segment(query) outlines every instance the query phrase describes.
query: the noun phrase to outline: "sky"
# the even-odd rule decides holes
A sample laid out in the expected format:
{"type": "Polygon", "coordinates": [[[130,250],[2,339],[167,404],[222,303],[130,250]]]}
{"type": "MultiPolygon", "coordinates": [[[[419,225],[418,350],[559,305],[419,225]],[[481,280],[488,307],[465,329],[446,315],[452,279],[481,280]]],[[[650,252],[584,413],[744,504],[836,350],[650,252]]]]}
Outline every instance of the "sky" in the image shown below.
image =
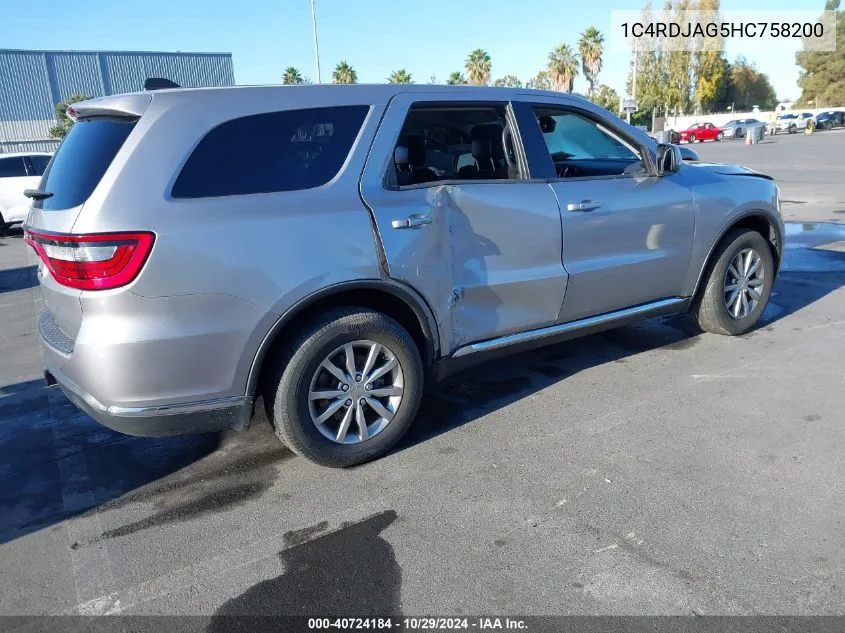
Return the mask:
{"type": "MultiPolygon", "coordinates": [[[[563,42],[575,47],[582,31],[594,25],[608,38],[600,80],[623,94],[631,55],[610,50],[609,34],[611,9],[640,9],[644,0],[422,0],[315,0],[323,83],[330,81],[333,65],[344,59],[357,70],[359,83],[381,83],[396,68],[406,68],[417,83],[428,83],[433,74],[443,84],[451,71],[462,70],[470,50],[481,47],[491,55],[493,79],[511,73],[526,81],[545,66],[549,51],[563,42]]],[[[0,0],[0,14],[3,24],[0,48],[67,50],[123,50],[205,52],[232,52],[237,84],[279,83],[284,67],[294,66],[313,81],[317,81],[309,0],[149,0],[119,3],[102,0],[34,0],[0,0]]],[[[729,60],[742,53],[768,75],[781,101],[800,97],[794,56],[801,40],[793,40],[777,51],[727,50],[729,60]]],[[[722,0],[721,9],[758,9],[762,11],[795,8],[796,0],[722,0]]],[[[801,9],[823,9],[824,0],[800,0],[801,9]]],[[[587,83],[581,75],[575,82],[575,92],[586,92],[587,83]]]]}

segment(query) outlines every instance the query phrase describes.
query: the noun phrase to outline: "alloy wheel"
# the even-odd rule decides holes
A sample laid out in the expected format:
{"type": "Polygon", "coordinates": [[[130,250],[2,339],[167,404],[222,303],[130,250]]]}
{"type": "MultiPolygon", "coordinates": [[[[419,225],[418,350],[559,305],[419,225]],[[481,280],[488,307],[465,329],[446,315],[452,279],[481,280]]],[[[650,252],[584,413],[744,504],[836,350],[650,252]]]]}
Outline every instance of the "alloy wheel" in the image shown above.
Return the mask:
{"type": "Polygon", "coordinates": [[[324,358],[312,377],[308,394],[308,404],[312,422],[324,437],[339,444],[355,444],[368,440],[384,430],[394,417],[402,401],[404,390],[404,373],[396,355],[384,345],[370,340],[357,340],[338,347],[324,358]]]}
{"type": "Polygon", "coordinates": [[[741,319],[745,318],[754,311],[762,300],[762,289],[765,283],[763,262],[761,257],[755,249],[747,248],[739,251],[731,261],[726,272],[723,288],[724,303],[730,316],[735,319],[741,319]]]}

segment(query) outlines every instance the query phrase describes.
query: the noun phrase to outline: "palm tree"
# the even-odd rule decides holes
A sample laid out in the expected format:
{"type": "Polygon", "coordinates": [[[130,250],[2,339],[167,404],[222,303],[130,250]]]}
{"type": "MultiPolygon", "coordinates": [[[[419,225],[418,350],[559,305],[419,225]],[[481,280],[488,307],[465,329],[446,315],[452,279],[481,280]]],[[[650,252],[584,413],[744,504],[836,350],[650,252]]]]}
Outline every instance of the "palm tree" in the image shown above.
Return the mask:
{"type": "Polygon", "coordinates": [[[598,75],[602,67],[602,60],[604,37],[595,27],[589,27],[581,36],[578,47],[582,63],[583,72],[589,83],[589,89],[588,93],[592,98],[596,88],[598,75]]]}
{"type": "Polygon", "coordinates": [[[578,73],[578,58],[569,45],[563,44],[556,48],[549,54],[548,71],[553,89],[559,91],[568,92],[572,92],[574,80],[578,73]]]}
{"type": "Polygon", "coordinates": [[[513,87],[522,88],[522,83],[517,76],[509,74],[503,77],[498,79],[493,82],[493,86],[502,87],[513,87]]]}
{"type": "Polygon", "coordinates": [[[332,74],[332,79],[335,84],[353,84],[357,83],[357,73],[353,67],[348,64],[345,60],[344,60],[337,64],[332,74]]]}
{"type": "Polygon", "coordinates": [[[486,85],[489,81],[492,65],[490,55],[485,51],[481,49],[476,49],[470,53],[466,61],[466,70],[469,83],[476,85],[486,85]]]}
{"type": "Polygon", "coordinates": [[[393,84],[408,84],[412,83],[412,75],[403,68],[398,70],[393,71],[389,77],[387,78],[387,82],[393,84]]]}
{"type": "Polygon", "coordinates": [[[291,66],[286,68],[283,73],[282,82],[284,85],[288,85],[301,84],[305,82],[301,74],[297,68],[291,66]]]}
{"type": "Polygon", "coordinates": [[[446,82],[447,85],[465,85],[467,82],[465,77],[460,71],[452,72],[446,82]]]}

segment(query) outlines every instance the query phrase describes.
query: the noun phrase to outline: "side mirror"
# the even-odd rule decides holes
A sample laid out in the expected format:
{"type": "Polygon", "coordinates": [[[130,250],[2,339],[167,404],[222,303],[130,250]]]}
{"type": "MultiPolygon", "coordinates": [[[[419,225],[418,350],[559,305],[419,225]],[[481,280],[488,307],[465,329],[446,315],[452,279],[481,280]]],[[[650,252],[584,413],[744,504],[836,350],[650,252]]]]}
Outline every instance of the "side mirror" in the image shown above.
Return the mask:
{"type": "Polygon", "coordinates": [[[662,143],[657,146],[656,158],[657,156],[657,170],[658,176],[664,176],[678,171],[682,162],[682,158],[680,149],[677,145],[665,143],[662,143]]]}

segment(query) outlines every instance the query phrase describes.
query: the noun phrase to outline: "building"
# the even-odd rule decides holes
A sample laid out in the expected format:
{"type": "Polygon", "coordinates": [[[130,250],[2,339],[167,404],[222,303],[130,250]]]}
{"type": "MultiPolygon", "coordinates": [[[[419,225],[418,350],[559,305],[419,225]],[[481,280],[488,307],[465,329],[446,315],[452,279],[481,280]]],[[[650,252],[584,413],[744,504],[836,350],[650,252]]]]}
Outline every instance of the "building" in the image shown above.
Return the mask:
{"type": "Polygon", "coordinates": [[[56,123],[54,105],[76,94],[94,97],[142,90],[145,79],[152,77],[164,77],[186,87],[234,85],[234,73],[231,53],[211,53],[92,51],[41,51],[0,49],[0,152],[36,150],[54,150],[59,143],[49,137],[49,129],[56,123]]]}

